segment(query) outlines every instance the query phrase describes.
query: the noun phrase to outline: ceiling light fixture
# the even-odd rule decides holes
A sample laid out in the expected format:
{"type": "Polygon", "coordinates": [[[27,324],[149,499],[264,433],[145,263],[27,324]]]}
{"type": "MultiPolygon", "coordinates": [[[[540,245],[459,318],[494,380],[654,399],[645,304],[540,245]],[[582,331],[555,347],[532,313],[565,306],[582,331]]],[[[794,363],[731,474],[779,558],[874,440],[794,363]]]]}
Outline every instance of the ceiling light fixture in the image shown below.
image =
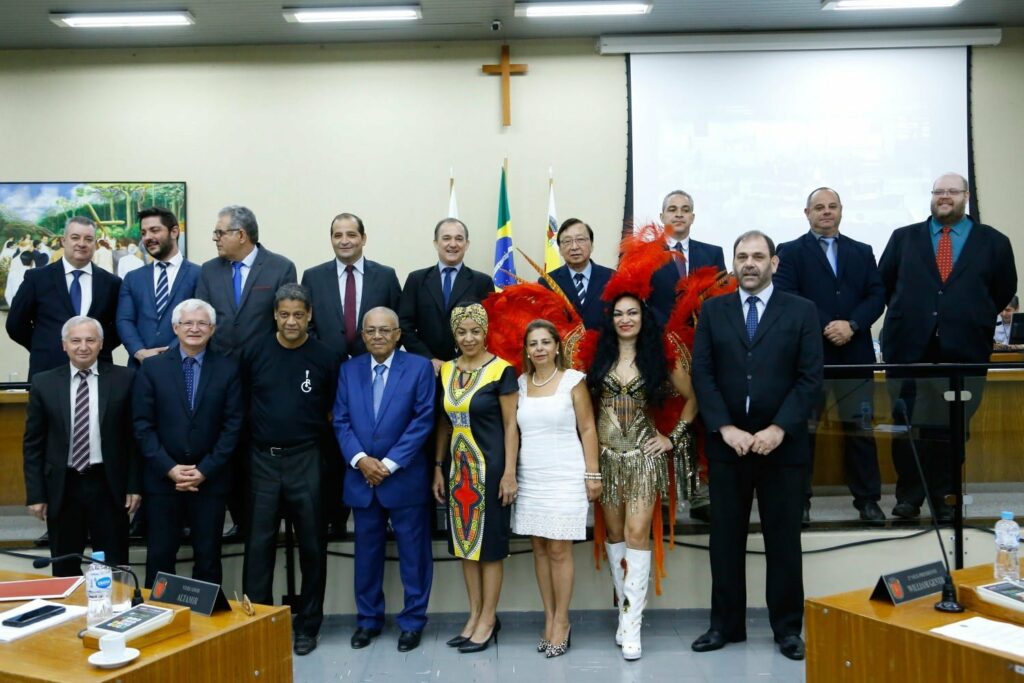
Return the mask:
{"type": "Polygon", "coordinates": [[[963,0],[822,0],[822,10],[899,10],[922,9],[949,8],[960,4],[963,0]]]}
{"type": "Polygon", "coordinates": [[[652,8],[652,2],[516,2],[514,8],[514,16],[519,17],[539,18],[570,17],[623,16],[649,14],[652,8]]]}
{"type": "Polygon", "coordinates": [[[189,11],[148,11],[144,12],[92,13],[50,13],[50,21],[61,27],[74,28],[144,28],[189,26],[195,24],[194,18],[189,11]]]}
{"type": "Polygon", "coordinates": [[[347,7],[299,8],[287,8],[283,10],[284,19],[291,23],[327,23],[350,22],[377,22],[419,20],[422,16],[420,5],[408,5],[405,6],[347,7]]]}

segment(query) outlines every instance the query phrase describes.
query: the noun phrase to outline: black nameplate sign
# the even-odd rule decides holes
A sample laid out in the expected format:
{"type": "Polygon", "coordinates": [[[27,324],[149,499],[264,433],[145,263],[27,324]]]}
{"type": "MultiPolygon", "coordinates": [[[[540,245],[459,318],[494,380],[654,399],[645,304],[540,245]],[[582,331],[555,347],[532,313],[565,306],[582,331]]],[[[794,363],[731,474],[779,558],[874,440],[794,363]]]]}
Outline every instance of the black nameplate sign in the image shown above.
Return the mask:
{"type": "Polygon", "coordinates": [[[929,595],[939,593],[942,589],[945,579],[945,568],[943,562],[936,562],[889,574],[882,575],[878,581],[870,599],[885,601],[895,605],[929,595]]]}
{"type": "Polygon", "coordinates": [[[151,592],[150,600],[188,607],[194,612],[208,616],[217,611],[231,610],[230,606],[220,586],[216,584],[158,571],[151,592]]]}

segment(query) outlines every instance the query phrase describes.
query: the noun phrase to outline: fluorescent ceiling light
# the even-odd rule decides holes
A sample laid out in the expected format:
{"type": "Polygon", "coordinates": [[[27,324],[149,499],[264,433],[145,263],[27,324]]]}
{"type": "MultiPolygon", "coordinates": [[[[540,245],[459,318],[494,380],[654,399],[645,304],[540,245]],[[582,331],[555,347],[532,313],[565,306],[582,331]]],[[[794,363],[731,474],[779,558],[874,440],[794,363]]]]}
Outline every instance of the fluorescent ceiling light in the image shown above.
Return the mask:
{"type": "Polygon", "coordinates": [[[311,8],[286,8],[283,12],[284,18],[290,23],[324,23],[347,22],[371,22],[417,20],[422,17],[420,5],[408,5],[406,6],[337,7],[311,8]]]}
{"type": "Polygon", "coordinates": [[[823,0],[821,9],[830,10],[866,10],[911,9],[948,8],[958,5],[963,0],[823,0]]]}
{"type": "Polygon", "coordinates": [[[650,13],[652,6],[651,2],[636,1],[638,2],[529,2],[515,3],[514,16],[519,17],[545,18],[554,17],[622,16],[627,15],[640,15],[650,13]]]}
{"type": "Polygon", "coordinates": [[[50,20],[55,24],[62,27],[79,28],[123,28],[132,27],[137,28],[186,26],[195,24],[194,18],[189,11],[150,11],[145,12],[93,13],[50,13],[50,20]]]}

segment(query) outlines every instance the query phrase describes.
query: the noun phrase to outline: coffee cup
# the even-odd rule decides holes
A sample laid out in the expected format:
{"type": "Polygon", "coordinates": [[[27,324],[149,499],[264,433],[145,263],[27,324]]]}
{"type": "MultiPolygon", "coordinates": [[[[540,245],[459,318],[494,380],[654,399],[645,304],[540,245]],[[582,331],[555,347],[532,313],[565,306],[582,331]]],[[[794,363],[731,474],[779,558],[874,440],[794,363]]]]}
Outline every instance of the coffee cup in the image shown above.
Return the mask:
{"type": "Polygon", "coordinates": [[[99,648],[105,658],[109,661],[116,661],[124,658],[126,653],[126,640],[123,634],[112,633],[103,635],[99,639],[99,648]]]}

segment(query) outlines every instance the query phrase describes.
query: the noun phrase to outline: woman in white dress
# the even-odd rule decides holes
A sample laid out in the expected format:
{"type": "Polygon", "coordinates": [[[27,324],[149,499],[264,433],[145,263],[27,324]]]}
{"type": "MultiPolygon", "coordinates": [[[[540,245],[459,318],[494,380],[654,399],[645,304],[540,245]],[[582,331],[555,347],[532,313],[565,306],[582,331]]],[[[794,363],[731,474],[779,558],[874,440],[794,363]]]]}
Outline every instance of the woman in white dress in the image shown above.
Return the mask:
{"type": "Polygon", "coordinates": [[[517,420],[522,441],[517,471],[518,495],[513,514],[513,532],[531,536],[536,574],[545,612],[545,627],[537,649],[549,658],[563,655],[570,646],[569,608],[574,580],[572,545],[574,540],[585,540],[589,502],[599,499],[602,491],[598,460],[598,441],[591,401],[583,373],[567,368],[560,336],[554,325],[546,320],[535,320],[527,326],[524,342],[524,374],[520,375],[517,420]]]}

